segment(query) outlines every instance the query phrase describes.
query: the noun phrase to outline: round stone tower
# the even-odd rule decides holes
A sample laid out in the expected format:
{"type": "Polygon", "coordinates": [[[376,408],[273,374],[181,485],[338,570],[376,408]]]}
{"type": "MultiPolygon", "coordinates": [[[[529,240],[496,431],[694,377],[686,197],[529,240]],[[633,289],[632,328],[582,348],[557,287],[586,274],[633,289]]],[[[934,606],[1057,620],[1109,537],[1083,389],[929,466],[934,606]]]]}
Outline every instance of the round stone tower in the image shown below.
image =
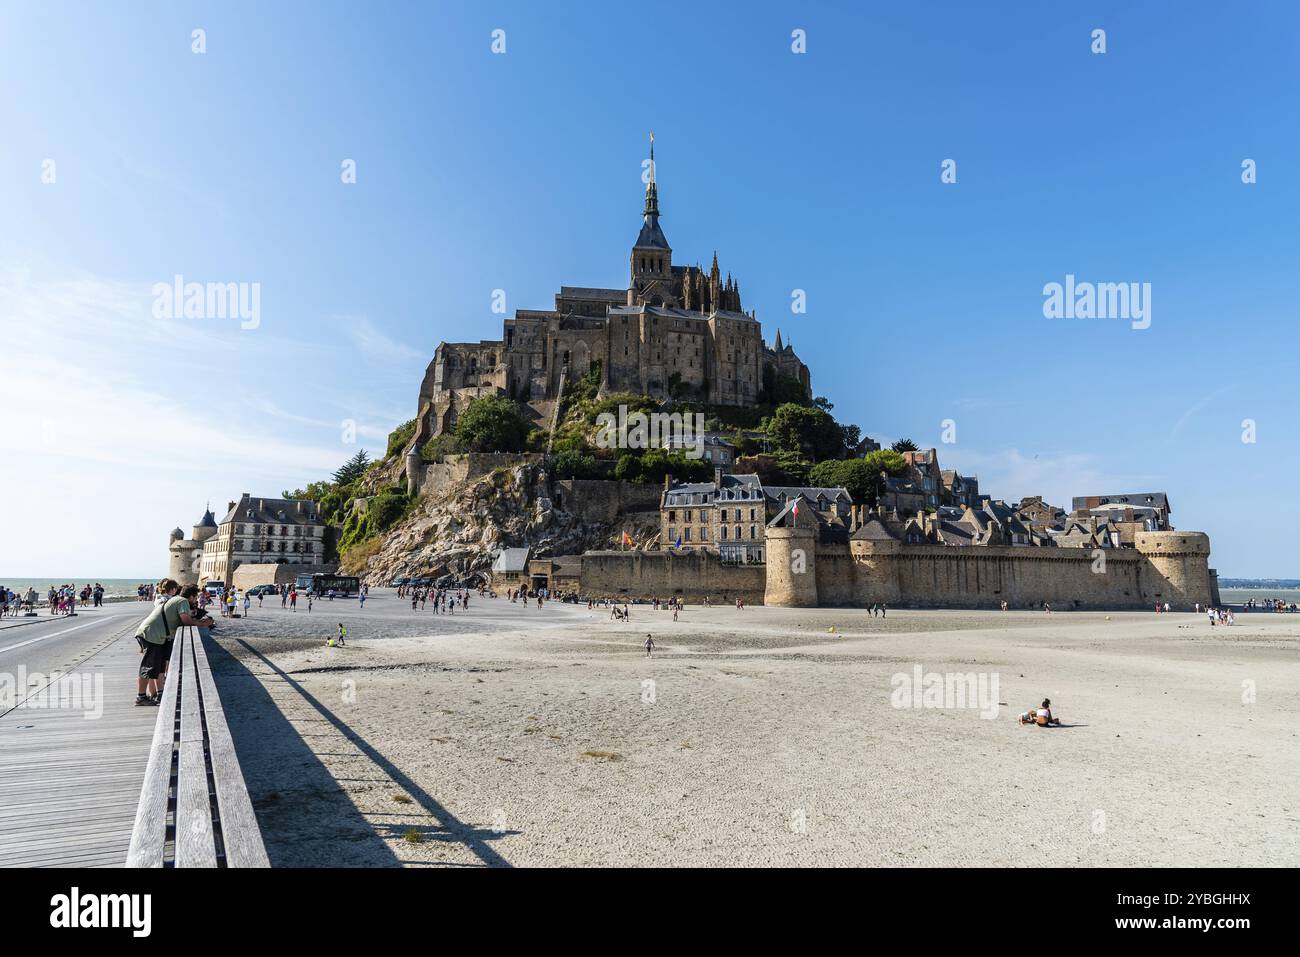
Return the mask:
{"type": "Polygon", "coordinates": [[[185,541],[183,531],[178,527],[169,532],[168,559],[168,577],[185,584],[181,577],[188,568],[188,563],[191,543],[185,541]]]}
{"type": "Polygon", "coordinates": [[[901,543],[895,539],[884,537],[869,539],[855,537],[849,541],[850,553],[854,562],[856,581],[857,600],[864,603],[881,602],[897,604],[900,599],[900,588],[897,564],[901,543]]]}
{"type": "Polygon", "coordinates": [[[1208,536],[1202,532],[1154,531],[1136,533],[1134,542],[1136,550],[1146,558],[1146,566],[1139,574],[1142,597],[1146,603],[1168,602],[1174,610],[1191,610],[1197,602],[1204,608],[1213,601],[1213,590],[1208,562],[1210,547],[1208,536]]]}
{"type": "Polygon", "coordinates": [[[815,562],[816,528],[804,526],[781,527],[769,525],[766,530],[766,565],[765,604],[782,607],[814,607],[818,605],[815,562]]]}

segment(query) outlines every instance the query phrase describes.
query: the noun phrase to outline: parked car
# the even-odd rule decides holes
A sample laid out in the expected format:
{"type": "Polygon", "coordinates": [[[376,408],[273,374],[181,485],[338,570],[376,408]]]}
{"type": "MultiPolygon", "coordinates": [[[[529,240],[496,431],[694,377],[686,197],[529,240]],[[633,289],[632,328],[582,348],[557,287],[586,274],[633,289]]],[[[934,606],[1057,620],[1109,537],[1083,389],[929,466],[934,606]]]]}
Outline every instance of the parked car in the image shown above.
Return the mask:
{"type": "Polygon", "coordinates": [[[253,585],[247,592],[248,596],[255,598],[261,595],[278,595],[278,589],[276,585],[269,584],[253,585]]]}
{"type": "Polygon", "coordinates": [[[225,587],[223,581],[209,581],[204,586],[204,590],[210,595],[215,597],[221,595],[225,587]]]}
{"type": "Polygon", "coordinates": [[[390,587],[400,587],[411,583],[411,579],[406,576],[395,578],[389,583],[390,587]]]}
{"type": "Polygon", "coordinates": [[[427,587],[433,584],[433,579],[426,577],[418,577],[410,580],[408,584],[417,587],[427,587]]]}

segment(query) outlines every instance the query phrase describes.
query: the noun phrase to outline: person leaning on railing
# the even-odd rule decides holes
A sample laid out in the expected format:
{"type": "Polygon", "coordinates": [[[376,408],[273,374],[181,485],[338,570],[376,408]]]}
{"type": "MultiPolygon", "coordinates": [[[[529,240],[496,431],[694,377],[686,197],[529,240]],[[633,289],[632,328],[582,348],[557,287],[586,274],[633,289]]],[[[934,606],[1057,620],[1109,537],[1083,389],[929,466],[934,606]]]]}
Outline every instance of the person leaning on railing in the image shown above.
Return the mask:
{"type": "MultiPolygon", "coordinates": [[[[143,655],[138,678],[136,705],[159,705],[175,633],[182,626],[209,627],[212,619],[196,617],[192,612],[188,597],[181,595],[178,583],[170,579],[163,579],[157,586],[158,600],[150,614],[139,625],[136,636],[143,655]]],[[[186,586],[191,595],[197,592],[197,586],[186,586]]]]}

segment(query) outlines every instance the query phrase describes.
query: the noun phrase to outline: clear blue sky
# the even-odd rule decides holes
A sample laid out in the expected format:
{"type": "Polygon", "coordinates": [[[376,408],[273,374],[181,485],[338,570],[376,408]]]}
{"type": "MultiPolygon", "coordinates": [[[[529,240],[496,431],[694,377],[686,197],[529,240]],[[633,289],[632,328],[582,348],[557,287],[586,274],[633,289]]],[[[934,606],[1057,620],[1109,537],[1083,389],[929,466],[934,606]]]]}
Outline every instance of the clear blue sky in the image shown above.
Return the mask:
{"type": "Polygon", "coordinates": [[[166,533],[244,491],[271,495],[327,473],[356,448],[341,441],[340,422],[353,418],[368,449],[414,412],[419,380],[437,342],[500,337],[491,290],[505,289],[509,308],[547,308],[559,284],[621,286],[639,219],[647,130],[655,130],[663,226],[679,262],[708,262],[715,249],[772,338],[778,325],[813,371],[815,390],[876,439],[914,438],[1003,498],[1165,489],[1179,527],[1209,531],[1222,576],[1300,576],[1292,539],[1299,499],[1273,485],[1300,471],[1294,433],[1300,204],[1299,7],[1292,3],[582,4],[6,3],[0,15],[0,409],[9,440],[0,470],[0,575],[146,576],[164,571],[166,533]],[[261,326],[245,331],[232,321],[152,319],[150,287],[179,273],[194,281],[261,283],[261,326]],[[1086,281],[1152,283],[1152,324],[1043,318],[1043,286],[1070,273],[1086,281]],[[791,290],[807,290],[808,314],[791,315],[791,290]],[[1244,158],[1258,162],[1258,184],[1241,184],[1244,158]],[[940,163],[957,160],[957,184],[940,183],[940,163]],[[358,183],[340,183],[342,160],[356,160],[358,183]],[[1090,52],[1092,29],[1106,29],[1107,53],[1090,52]],[[940,444],[942,420],[956,420],[957,443],[940,444]],[[206,29],[207,53],[191,53],[192,29],[206,29]],[[791,53],[793,29],[807,30],[807,53],[791,53]],[[490,52],[495,28],[506,30],[506,54],[490,52]],[[1257,443],[1240,441],[1245,418],[1257,422],[1257,443]],[[55,160],[55,183],[41,183],[44,160],[55,160]]]}

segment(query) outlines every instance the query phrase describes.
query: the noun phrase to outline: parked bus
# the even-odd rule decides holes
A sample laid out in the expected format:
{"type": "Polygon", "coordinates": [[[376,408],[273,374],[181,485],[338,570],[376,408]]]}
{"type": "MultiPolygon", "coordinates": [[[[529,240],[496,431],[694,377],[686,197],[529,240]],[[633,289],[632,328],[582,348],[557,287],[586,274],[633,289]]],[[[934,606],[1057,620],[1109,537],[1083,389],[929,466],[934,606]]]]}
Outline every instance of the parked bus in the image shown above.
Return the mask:
{"type": "Polygon", "coordinates": [[[343,576],[332,574],[315,574],[310,576],[310,592],[316,597],[354,597],[360,593],[360,578],[353,576],[343,576]]]}

